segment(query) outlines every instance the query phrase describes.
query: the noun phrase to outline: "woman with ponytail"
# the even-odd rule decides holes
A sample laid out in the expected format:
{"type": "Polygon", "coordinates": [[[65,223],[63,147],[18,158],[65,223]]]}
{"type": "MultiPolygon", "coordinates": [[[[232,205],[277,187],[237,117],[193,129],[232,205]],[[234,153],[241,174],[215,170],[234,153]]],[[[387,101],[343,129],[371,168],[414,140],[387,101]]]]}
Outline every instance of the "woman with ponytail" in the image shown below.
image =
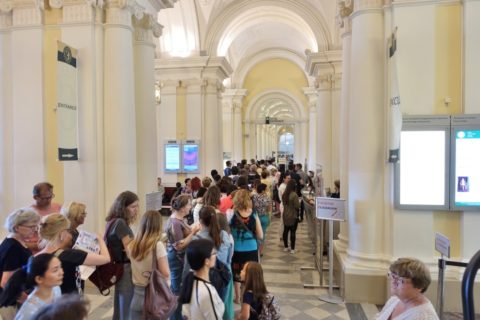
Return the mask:
{"type": "Polygon", "coordinates": [[[16,315],[15,320],[29,320],[39,310],[44,306],[48,305],[61,296],[60,286],[63,280],[63,271],[60,260],[52,254],[44,253],[30,258],[27,265],[15,271],[7,283],[4,290],[0,296],[0,305],[9,305],[12,301],[16,301],[24,290],[28,290],[34,288],[16,315]]]}

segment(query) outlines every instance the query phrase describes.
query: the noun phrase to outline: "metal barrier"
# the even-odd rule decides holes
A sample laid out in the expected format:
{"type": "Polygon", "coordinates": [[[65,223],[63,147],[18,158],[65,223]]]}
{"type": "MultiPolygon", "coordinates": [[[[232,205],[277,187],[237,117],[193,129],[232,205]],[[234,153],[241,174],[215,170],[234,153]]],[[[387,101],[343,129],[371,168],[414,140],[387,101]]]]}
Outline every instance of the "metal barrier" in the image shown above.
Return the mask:
{"type": "Polygon", "coordinates": [[[443,257],[438,260],[439,271],[438,276],[437,299],[437,314],[439,318],[439,319],[443,319],[444,297],[444,280],[445,270],[447,265],[451,266],[462,267],[466,267],[468,263],[462,262],[445,260],[443,257]]]}
{"type": "Polygon", "coordinates": [[[473,257],[468,264],[464,273],[462,283],[462,298],[463,316],[465,320],[475,320],[475,309],[473,296],[474,294],[474,285],[475,279],[477,272],[480,267],[480,251],[478,251],[473,257]]]}

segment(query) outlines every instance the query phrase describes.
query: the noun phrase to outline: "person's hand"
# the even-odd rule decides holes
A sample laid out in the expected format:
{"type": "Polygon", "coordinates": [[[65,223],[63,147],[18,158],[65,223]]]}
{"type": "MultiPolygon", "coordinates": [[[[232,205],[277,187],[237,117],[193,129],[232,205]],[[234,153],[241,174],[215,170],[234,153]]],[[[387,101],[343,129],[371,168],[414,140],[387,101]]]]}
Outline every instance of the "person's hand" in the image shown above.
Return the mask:
{"type": "Polygon", "coordinates": [[[201,225],[198,223],[194,223],[196,224],[193,224],[191,229],[193,234],[194,234],[198,233],[201,229],[201,225]]]}

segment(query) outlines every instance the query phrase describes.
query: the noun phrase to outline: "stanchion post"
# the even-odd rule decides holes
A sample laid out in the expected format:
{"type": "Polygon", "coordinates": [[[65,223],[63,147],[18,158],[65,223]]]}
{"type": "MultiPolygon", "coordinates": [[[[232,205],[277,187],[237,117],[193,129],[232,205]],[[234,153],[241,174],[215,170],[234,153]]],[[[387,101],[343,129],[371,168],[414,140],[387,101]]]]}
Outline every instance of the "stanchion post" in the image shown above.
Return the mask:
{"type": "Polygon", "coordinates": [[[328,247],[329,254],[329,277],[328,292],[328,296],[323,295],[318,298],[321,300],[329,303],[338,304],[343,302],[342,298],[333,294],[333,239],[333,220],[328,220],[329,226],[329,249],[328,247]]]}
{"type": "Polygon", "coordinates": [[[440,320],[444,319],[443,318],[444,300],[444,277],[446,265],[446,262],[444,258],[443,253],[438,261],[439,270],[438,275],[437,299],[437,313],[440,320]]]}

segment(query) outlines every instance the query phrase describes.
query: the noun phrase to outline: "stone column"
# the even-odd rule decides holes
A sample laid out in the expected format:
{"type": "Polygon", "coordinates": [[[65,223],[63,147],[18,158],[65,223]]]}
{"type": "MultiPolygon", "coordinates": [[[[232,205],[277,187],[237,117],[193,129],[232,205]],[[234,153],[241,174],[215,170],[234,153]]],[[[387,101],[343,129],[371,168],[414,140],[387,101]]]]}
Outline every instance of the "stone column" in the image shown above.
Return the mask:
{"type": "MultiPolygon", "coordinates": [[[[350,101],[355,103],[350,104],[348,116],[349,122],[349,147],[348,151],[349,161],[348,205],[349,209],[349,239],[348,254],[345,268],[346,276],[346,298],[353,300],[362,299],[349,284],[355,282],[356,286],[370,286],[375,283],[374,287],[383,286],[385,280],[384,249],[384,173],[387,169],[385,161],[384,124],[385,115],[384,76],[385,56],[383,13],[383,0],[356,0],[352,17],[352,48],[350,66],[350,101]]],[[[364,296],[374,303],[384,302],[384,293],[365,292],[364,296]]]]}
{"type": "Polygon", "coordinates": [[[64,178],[64,202],[79,201],[85,204],[89,211],[98,213],[86,219],[84,229],[99,232],[104,230],[106,213],[111,203],[106,204],[104,194],[105,182],[104,178],[103,137],[104,114],[103,103],[103,61],[104,57],[103,46],[103,8],[95,3],[82,0],[72,0],[68,1],[50,0],[50,4],[52,8],[62,9],[61,40],[74,48],[81,48],[81,66],[78,70],[78,135],[80,150],[79,161],[67,161],[63,162],[64,178]],[[86,176],[85,172],[91,173],[86,176]]]}
{"type": "Polygon", "coordinates": [[[54,106],[46,109],[43,102],[44,91],[43,60],[43,2],[25,1],[13,1],[11,41],[11,55],[10,64],[12,68],[11,79],[11,89],[12,131],[13,146],[29,146],[21,148],[12,148],[12,179],[15,183],[9,186],[13,192],[13,207],[22,207],[33,202],[31,192],[25,192],[25,186],[32,187],[35,183],[47,179],[46,164],[46,144],[44,138],[45,126],[43,118],[46,111],[53,112],[54,106]]]}
{"type": "Polygon", "coordinates": [[[125,5],[125,1],[117,0],[106,0],[105,42],[104,52],[105,56],[104,65],[104,98],[105,122],[104,126],[105,138],[105,176],[106,204],[111,204],[118,194],[126,190],[137,192],[137,164],[136,131],[135,97],[134,86],[133,43],[132,14],[133,8],[125,5]]]}
{"type": "Polygon", "coordinates": [[[177,181],[177,174],[165,174],[164,171],[165,161],[164,146],[165,140],[176,139],[176,113],[177,87],[180,83],[178,81],[170,80],[164,80],[160,83],[161,91],[161,103],[157,105],[156,121],[157,123],[157,139],[158,165],[157,170],[158,174],[162,176],[163,183],[174,186],[177,181]]]}
{"type": "MultiPolygon", "coordinates": [[[[233,109],[232,127],[233,129],[233,143],[232,150],[233,148],[232,159],[238,162],[242,160],[244,156],[243,154],[242,147],[243,142],[242,135],[242,125],[241,102],[236,101],[238,102],[234,102],[233,109]]],[[[246,89],[244,95],[242,95],[242,100],[246,93],[246,89]]]]}
{"type": "Polygon", "coordinates": [[[203,139],[202,144],[204,153],[203,154],[203,159],[204,161],[202,170],[205,175],[213,169],[219,170],[217,171],[221,173],[223,168],[222,163],[222,138],[218,133],[222,132],[221,111],[219,102],[221,95],[222,85],[219,79],[213,78],[205,79],[205,98],[203,107],[204,117],[204,122],[202,135],[203,139]]]}
{"type": "MultiPolygon", "coordinates": [[[[349,105],[350,75],[351,43],[351,24],[349,16],[353,8],[349,10],[345,11],[341,20],[342,34],[341,32],[342,42],[342,56],[343,68],[341,90],[340,124],[340,176],[341,198],[345,199],[349,198],[348,189],[348,137],[349,133],[348,116],[349,105]]],[[[340,225],[339,241],[335,244],[338,244],[338,251],[345,254],[348,246],[348,222],[341,222],[340,225]]],[[[347,205],[346,212],[347,218],[349,210],[347,205]]]]}
{"type": "Polygon", "coordinates": [[[316,122],[316,114],[317,94],[316,89],[312,87],[307,87],[302,89],[307,98],[308,102],[309,115],[308,136],[308,149],[307,153],[308,157],[307,162],[308,160],[308,170],[312,170],[315,171],[316,161],[316,146],[317,142],[316,127],[317,127],[316,122]]]}
{"type": "Polygon", "coordinates": [[[228,113],[224,113],[224,123],[227,127],[224,126],[224,151],[231,152],[232,159],[238,162],[243,158],[242,146],[243,142],[242,137],[242,114],[241,116],[242,101],[247,93],[246,89],[226,89],[222,96],[222,100],[224,105],[224,109],[228,113]],[[229,109],[225,109],[226,105],[229,109]],[[230,117],[227,121],[226,117],[230,117]]]}
{"type": "Polygon", "coordinates": [[[157,156],[156,124],[155,80],[154,71],[155,48],[154,40],[161,36],[162,26],[157,23],[153,15],[145,13],[141,19],[134,18],[134,64],[135,86],[135,110],[137,134],[136,145],[137,164],[137,188],[140,199],[140,212],[145,212],[145,195],[156,190],[157,165],[158,161],[157,156]]]}
{"type": "Polygon", "coordinates": [[[233,131],[233,110],[232,101],[228,99],[228,101],[223,95],[222,104],[222,109],[223,109],[222,113],[223,143],[223,152],[226,152],[230,154],[229,159],[223,159],[224,161],[233,159],[233,150],[234,146],[233,137],[234,132],[233,131]]]}
{"type": "MultiPolygon", "coordinates": [[[[12,171],[8,169],[13,168],[13,149],[12,120],[13,116],[11,86],[12,71],[11,40],[11,33],[10,29],[12,25],[13,1],[4,1],[0,3],[0,215],[1,221],[5,221],[7,214],[13,210],[14,206],[13,199],[13,178],[12,171]]],[[[4,235],[2,231],[1,235],[4,235]]]]}
{"type": "MultiPolygon", "coordinates": [[[[478,39],[478,32],[480,29],[480,20],[477,18],[480,11],[480,2],[472,0],[464,0],[464,43],[464,57],[465,61],[464,66],[464,112],[467,114],[480,114],[480,90],[478,90],[478,84],[480,80],[480,62],[478,58],[480,54],[480,47],[478,39]]],[[[462,227],[461,237],[462,241],[461,256],[468,259],[475,254],[478,248],[472,240],[478,237],[478,225],[480,225],[480,215],[476,212],[463,211],[461,223],[462,227]]]]}
{"type": "Polygon", "coordinates": [[[317,77],[318,95],[316,114],[317,116],[317,147],[316,152],[317,167],[321,166],[323,170],[324,186],[329,187],[332,181],[332,168],[331,157],[332,147],[331,140],[332,142],[331,119],[331,105],[332,73],[327,73],[317,77]]]}
{"type": "Polygon", "coordinates": [[[332,104],[331,113],[332,145],[332,155],[331,159],[332,167],[332,183],[329,187],[333,188],[335,180],[340,178],[340,117],[341,95],[342,73],[341,62],[337,62],[335,66],[336,73],[332,75],[332,85],[331,106],[332,104]]]}

